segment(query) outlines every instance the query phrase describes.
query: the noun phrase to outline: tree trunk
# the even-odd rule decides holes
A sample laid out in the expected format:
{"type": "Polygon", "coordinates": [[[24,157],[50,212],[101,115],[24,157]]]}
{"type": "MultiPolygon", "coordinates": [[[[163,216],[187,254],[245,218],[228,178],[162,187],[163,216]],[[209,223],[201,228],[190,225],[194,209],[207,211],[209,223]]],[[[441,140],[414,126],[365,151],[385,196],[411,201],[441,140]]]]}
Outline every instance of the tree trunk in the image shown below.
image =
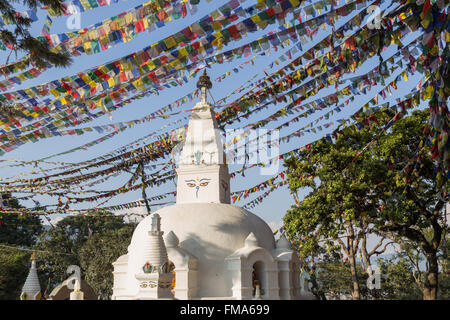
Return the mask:
{"type": "Polygon", "coordinates": [[[423,292],[423,300],[437,300],[438,284],[438,261],[436,251],[426,253],[426,258],[429,268],[427,271],[425,278],[423,292]]]}
{"type": "MultiPolygon", "coordinates": [[[[365,262],[366,272],[368,276],[368,281],[372,277],[374,273],[372,269],[370,260],[370,256],[367,250],[367,243],[366,234],[364,233],[362,240],[361,249],[364,259],[363,264],[365,260],[365,262]]],[[[376,289],[369,289],[370,293],[371,296],[373,300],[376,300],[377,294],[377,293],[376,289]]],[[[377,246],[373,249],[376,250],[377,246]]]]}
{"type": "Polygon", "coordinates": [[[310,280],[312,285],[311,292],[320,300],[327,300],[327,299],[324,293],[319,287],[316,277],[315,272],[312,274],[310,274],[310,280]]]}
{"type": "Polygon", "coordinates": [[[359,300],[360,298],[360,294],[359,281],[357,273],[356,264],[356,260],[354,250],[350,249],[349,261],[350,261],[351,272],[353,285],[352,296],[353,300],[359,300]]]}

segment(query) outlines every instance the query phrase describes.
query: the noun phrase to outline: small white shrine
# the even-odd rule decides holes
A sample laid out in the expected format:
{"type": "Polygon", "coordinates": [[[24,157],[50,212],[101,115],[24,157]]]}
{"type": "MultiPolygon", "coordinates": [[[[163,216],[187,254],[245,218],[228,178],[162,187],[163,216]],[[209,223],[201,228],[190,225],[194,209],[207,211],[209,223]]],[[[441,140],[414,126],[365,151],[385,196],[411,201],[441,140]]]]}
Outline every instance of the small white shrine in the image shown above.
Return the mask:
{"type": "Polygon", "coordinates": [[[199,80],[197,85],[201,91],[201,101],[197,103],[190,117],[186,138],[179,158],[177,172],[177,199],[175,205],[164,207],[141,221],[136,228],[126,254],[113,263],[114,269],[114,283],[112,299],[220,299],[302,299],[300,284],[300,261],[283,234],[277,241],[270,227],[260,218],[247,210],[230,204],[230,178],[223,151],[223,146],[212,107],[206,102],[206,91],[212,86],[206,72],[199,80]]]}
{"type": "Polygon", "coordinates": [[[30,259],[31,261],[31,266],[20,296],[20,300],[41,300],[41,289],[37,272],[36,262],[37,260],[37,256],[36,252],[33,252],[30,259]]]}

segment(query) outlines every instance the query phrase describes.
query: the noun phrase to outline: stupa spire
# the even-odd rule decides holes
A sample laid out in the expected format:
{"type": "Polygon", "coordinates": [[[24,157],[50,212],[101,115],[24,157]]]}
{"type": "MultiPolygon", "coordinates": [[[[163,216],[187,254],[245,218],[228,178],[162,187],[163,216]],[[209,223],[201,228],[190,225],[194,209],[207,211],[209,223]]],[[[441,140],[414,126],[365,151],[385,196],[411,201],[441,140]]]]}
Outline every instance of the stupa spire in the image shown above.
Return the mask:
{"type": "Polygon", "coordinates": [[[209,77],[206,72],[206,68],[205,67],[203,75],[199,77],[199,79],[197,83],[197,88],[200,89],[201,93],[201,102],[205,104],[208,102],[206,101],[207,95],[207,90],[213,87],[209,77]]]}
{"type": "Polygon", "coordinates": [[[36,251],[33,251],[30,259],[31,265],[29,273],[24,284],[20,298],[22,300],[40,300],[41,294],[41,290],[38,276],[36,267],[37,255],[36,251]]]}
{"type": "Polygon", "coordinates": [[[177,203],[200,203],[204,202],[223,203],[230,203],[230,190],[229,192],[230,180],[228,170],[225,160],[222,139],[215,116],[213,108],[207,101],[207,90],[213,87],[205,68],[197,83],[197,87],[201,92],[201,99],[195,106],[190,117],[185,140],[179,157],[178,164],[177,203]]]}
{"type": "Polygon", "coordinates": [[[142,259],[143,263],[141,271],[134,275],[139,282],[139,292],[137,296],[138,299],[173,299],[173,294],[171,291],[171,285],[174,274],[169,271],[169,262],[166,247],[162,236],[164,232],[161,229],[160,217],[158,213],[154,213],[151,218],[151,227],[144,245],[144,253],[142,259]]]}

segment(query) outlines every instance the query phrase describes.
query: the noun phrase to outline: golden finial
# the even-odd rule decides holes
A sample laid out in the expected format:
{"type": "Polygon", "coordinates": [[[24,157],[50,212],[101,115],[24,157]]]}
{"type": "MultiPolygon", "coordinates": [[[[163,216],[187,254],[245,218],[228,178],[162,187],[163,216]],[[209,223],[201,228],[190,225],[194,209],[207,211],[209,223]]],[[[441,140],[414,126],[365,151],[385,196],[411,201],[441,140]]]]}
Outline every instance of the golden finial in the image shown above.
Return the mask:
{"type": "Polygon", "coordinates": [[[201,93],[201,102],[205,104],[206,102],[207,90],[211,88],[212,86],[212,84],[209,77],[206,73],[206,69],[205,67],[203,75],[199,77],[199,79],[197,83],[197,88],[200,89],[201,93]]]}
{"type": "Polygon", "coordinates": [[[212,86],[212,84],[209,77],[206,72],[206,68],[205,67],[203,75],[199,77],[199,79],[197,83],[197,88],[200,89],[203,87],[205,87],[208,89],[210,89],[212,86]]]}
{"type": "Polygon", "coordinates": [[[37,259],[37,255],[36,251],[33,251],[32,255],[31,256],[30,261],[36,261],[37,259]]]}

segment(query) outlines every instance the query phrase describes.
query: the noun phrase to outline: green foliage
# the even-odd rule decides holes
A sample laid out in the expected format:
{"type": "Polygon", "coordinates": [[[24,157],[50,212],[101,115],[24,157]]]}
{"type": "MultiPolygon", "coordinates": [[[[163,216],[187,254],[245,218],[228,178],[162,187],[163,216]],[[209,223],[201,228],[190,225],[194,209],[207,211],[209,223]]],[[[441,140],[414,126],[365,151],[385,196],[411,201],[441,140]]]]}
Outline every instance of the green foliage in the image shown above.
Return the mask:
{"type": "Polygon", "coordinates": [[[32,10],[37,10],[38,6],[43,6],[47,5],[56,12],[63,13],[62,0],[32,0],[12,1],[0,0],[0,13],[15,23],[0,28],[0,39],[7,45],[11,47],[13,51],[18,52],[23,51],[29,54],[30,59],[37,67],[41,68],[46,67],[47,63],[57,66],[67,66],[71,61],[69,53],[57,53],[52,51],[49,43],[45,38],[39,39],[32,36],[29,31],[32,21],[31,19],[16,15],[17,12],[13,2],[22,2],[22,4],[32,10]]]}
{"type": "Polygon", "coordinates": [[[422,287],[416,280],[414,276],[418,274],[417,273],[414,267],[408,259],[400,255],[401,256],[396,256],[386,259],[378,259],[378,264],[380,267],[380,272],[382,276],[381,283],[381,298],[389,300],[418,300],[422,299],[422,287]]]}
{"type": "MultiPolygon", "coordinates": [[[[0,213],[0,243],[17,245],[22,246],[32,246],[36,241],[39,235],[43,230],[41,222],[38,216],[13,214],[5,213],[0,213]]],[[[4,207],[20,208],[20,206],[17,199],[11,197],[10,194],[2,194],[4,207]]]]}
{"type": "MultiPolygon", "coordinates": [[[[0,27],[0,42],[2,42],[12,51],[4,64],[8,66],[10,55],[14,52],[17,58],[19,53],[23,52],[27,55],[24,61],[30,62],[37,67],[43,69],[49,64],[59,67],[66,67],[70,65],[72,61],[70,54],[66,51],[57,52],[53,50],[45,36],[37,38],[32,36],[29,31],[32,21],[31,19],[17,15],[15,4],[20,3],[32,10],[37,10],[38,7],[47,5],[55,12],[62,13],[63,8],[62,4],[63,0],[21,0],[14,1],[0,0],[0,13],[5,18],[13,22],[11,25],[5,25],[0,27]]],[[[0,114],[13,118],[23,116],[22,112],[23,106],[19,103],[10,104],[4,101],[0,101],[0,114]]]]}
{"type": "MultiPolygon", "coordinates": [[[[316,278],[321,291],[325,294],[327,300],[332,300],[351,299],[352,277],[349,264],[347,263],[343,264],[337,260],[330,260],[326,259],[317,263],[316,270],[316,278]]],[[[369,298],[369,292],[366,287],[366,283],[367,275],[364,271],[361,264],[357,264],[357,271],[361,286],[361,297],[366,299],[369,298]]]]}
{"type": "Polygon", "coordinates": [[[29,265],[30,253],[2,247],[0,247],[0,300],[18,300],[29,270],[29,265]]]}
{"type": "MultiPolygon", "coordinates": [[[[357,271],[361,286],[361,295],[363,299],[392,300],[421,300],[423,297],[423,278],[425,274],[424,270],[417,271],[416,262],[416,259],[410,260],[405,252],[405,250],[387,258],[378,258],[376,263],[379,267],[380,277],[380,289],[370,290],[366,287],[367,275],[359,262],[357,265],[357,271]]],[[[316,290],[316,296],[320,299],[334,300],[349,299],[351,290],[352,282],[350,270],[348,262],[344,264],[335,256],[325,255],[320,261],[316,262],[313,268],[309,270],[310,274],[310,281],[314,276],[317,286],[316,290]],[[317,293],[320,292],[321,298],[317,293]]],[[[439,275],[439,292],[438,299],[449,300],[450,284],[450,277],[448,270],[442,269],[439,275]]],[[[423,258],[419,258],[417,261],[422,262],[423,258]]]]}
{"type": "Polygon", "coordinates": [[[127,224],[116,230],[109,230],[101,234],[94,235],[88,239],[79,251],[79,258],[85,279],[98,294],[103,299],[107,299],[112,295],[113,279],[113,268],[112,263],[118,259],[121,255],[126,254],[127,248],[130,243],[135,226],[134,224],[127,224]]]}
{"type": "Polygon", "coordinates": [[[79,254],[80,250],[89,238],[95,236],[100,236],[111,230],[118,230],[124,226],[123,217],[119,216],[115,216],[109,213],[104,213],[103,216],[95,215],[90,216],[78,215],[67,217],[57,223],[54,228],[48,230],[42,234],[36,248],[46,252],[40,252],[39,255],[40,260],[38,266],[42,279],[46,281],[50,278],[50,289],[70,276],[66,272],[68,266],[73,265],[81,265],[79,254]]]}
{"type": "Polygon", "coordinates": [[[450,274],[447,270],[447,272],[441,272],[439,275],[439,286],[438,297],[436,297],[440,300],[450,300],[450,274]]]}
{"type": "MultiPolygon", "coordinates": [[[[5,213],[0,213],[0,246],[0,263],[0,299],[17,300],[19,298],[23,285],[28,274],[30,253],[8,247],[31,247],[36,243],[38,236],[42,231],[42,225],[40,219],[36,216],[5,213]]],[[[15,208],[21,208],[17,199],[11,197],[10,193],[1,193],[4,207],[15,208]]]]}
{"type": "MultiPolygon", "coordinates": [[[[379,132],[374,125],[358,131],[344,130],[346,137],[341,137],[334,143],[325,143],[319,140],[311,150],[306,150],[285,160],[285,164],[291,172],[288,176],[290,190],[295,193],[304,188],[311,190],[300,203],[289,210],[284,218],[284,225],[291,237],[300,237],[300,247],[302,255],[309,255],[314,246],[319,238],[336,239],[347,234],[349,223],[359,225],[359,221],[368,221],[369,211],[375,211],[377,206],[370,196],[374,185],[383,182],[383,178],[378,175],[384,164],[363,155],[365,162],[353,163],[355,157],[379,132]]],[[[378,123],[385,123],[395,114],[389,110],[384,110],[377,115],[378,123]]],[[[334,241],[326,244],[329,250],[336,249],[334,241]]]]}
{"type": "MultiPolygon", "coordinates": [[[[435,259],[445,228],[441,213],[445,200],[438,197],[439,189],[436,182],[436,175],[428,141],[422,141],[424,130],[429,118],[428,110],[412,112],[409,116],[396,120],[387,132],[380,129],[396,115],[391,109],[381,109],[371,116],[375,121],[359,130],[346,127],[334,143],[319,141],[309,150],[304,150],[284,160],[290,172],[288,175],[290,191],[295,195],[301,190],[309,191],[302,201],[288,210],[284,218],[284,227],[290,238],[298,243],[301,256],[306,257],[313,254],[317,245],[323,246],[329,252],[341,250],[349,257],[357,252],[361,240],[370,231],[379,235],[388,233],[411,241],[425,252],[429,263],[433,265],[428,272],[436,275],[435,259]],[[416,152],[420,149],[420,160],[414,170],[416,152]],[[431,230],[431,235],[427,239],[426,230],[431,230]],[[369,145],[368,151],[361,152],[369,145]]],[[[428,289],[436,285],[433,280],[428,280],[428,289]]],[[[448,182],[445,187],[448,192],[449,188],[448,182]]]]}

